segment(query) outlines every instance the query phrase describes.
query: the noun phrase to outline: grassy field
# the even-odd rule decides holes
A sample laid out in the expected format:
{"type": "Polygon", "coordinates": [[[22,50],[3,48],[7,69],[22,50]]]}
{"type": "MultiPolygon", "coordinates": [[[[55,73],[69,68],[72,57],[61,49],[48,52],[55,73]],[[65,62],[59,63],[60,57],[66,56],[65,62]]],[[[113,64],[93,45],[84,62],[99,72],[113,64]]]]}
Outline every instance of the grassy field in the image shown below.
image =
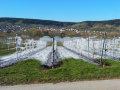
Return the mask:
{"type": "Polygon", "coordinates": [[[57,42],[57,46],[63,46],[63,43],[61,42],[57,42]]]}
{"type": "MultiPolygon", "coordinates": [[[[7,45],[3,44],[5,45],[0,44],[0,56],[2,56],[14,53],[16,50],[15,49],[11,49],[9,51],[7,45]]],[[[14,48],[14,46],[12,45],[10,45],[10,48],[14,48]]]]}
{"type": "Polygon", "coordinates": [[[0,56],[3,56],[15,53],[16,50],[14,49],[12,50],[8,50],[0,51],[0,56]]]}
{"type": "Polygon", "coordinates": [[[104,79],[119,78],[120,78],[120,62],[116,62],[111,60],[106,60],[107,62],[111,64],[111,66],[107,66],[103,68],[103,67],[93,65],[89,63],[85,62],[81,60],[69,59],[65,59],[67,60],[63,60],[63,63],[61,67],[53,69],[45,70],[41,67],[41,63],[39,61],[35,60],[31,60],[23,61],[10,67],[5,68],[1,69],[0,70],[0,84],[3,85],[23,84],[34,83],[39,83],[52,82],[54,83],[64,81],[69,81],[86,80],[104,79]]]}

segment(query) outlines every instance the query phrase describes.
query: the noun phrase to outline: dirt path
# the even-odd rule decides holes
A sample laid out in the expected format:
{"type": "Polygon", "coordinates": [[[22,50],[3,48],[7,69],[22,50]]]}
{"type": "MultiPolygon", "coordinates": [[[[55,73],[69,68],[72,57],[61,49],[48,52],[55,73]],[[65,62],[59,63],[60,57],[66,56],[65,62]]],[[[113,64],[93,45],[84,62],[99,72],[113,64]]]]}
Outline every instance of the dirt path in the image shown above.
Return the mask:
{"type": "Polygon", "coordinates": [[[50,83],[42,84],[38,84],[24,85],[8,86],[0,86],[0,90],[120,90],[120,79],[116,79],[112,80],[105,80],[91,81],[87,81],[71,82],[65,82],[54,84],[50,83]]]}

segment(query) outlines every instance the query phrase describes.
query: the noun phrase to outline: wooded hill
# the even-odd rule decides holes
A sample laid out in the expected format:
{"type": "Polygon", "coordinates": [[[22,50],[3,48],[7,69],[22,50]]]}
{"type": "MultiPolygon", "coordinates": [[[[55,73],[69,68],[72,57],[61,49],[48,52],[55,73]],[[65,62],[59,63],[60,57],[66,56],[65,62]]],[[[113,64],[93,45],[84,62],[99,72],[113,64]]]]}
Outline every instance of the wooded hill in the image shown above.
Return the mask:
{"type": "Polygon", "coordinates": [[[18,18],[0,18],[0,24],[5,24],[3,25],[8,24],[21,25],[34,25],[32,24],[37,25],[50,26],[54,26],[63,27],[70,26],[77,23],[72,22],[63,22],[48,20],[44,20],[36,19],[32,19],[18,18]]]}
{"type": "Polygon", "coordinates": [[[17,18],[0,18],[0,25],[22,25],[37,26],[43,26],[58,27],[63,27],[74,28],[80,30],[85,30],[100,31],[120,31],[120,19],[113,20],[99,21],[92,21],[76,22],[63,22],[57,21],[47,20],[33,19],[17,18]]]}
{"type": "Polygon", "coordinates": [[[99,21],[86,21],[76,24],[75,24],[70,27],[75,28],[79,30],[90,30],[94,31],[92,30],[97,31],[120,31],[120,19],[115,19],[117,20],[113,20],[99,21]]]}

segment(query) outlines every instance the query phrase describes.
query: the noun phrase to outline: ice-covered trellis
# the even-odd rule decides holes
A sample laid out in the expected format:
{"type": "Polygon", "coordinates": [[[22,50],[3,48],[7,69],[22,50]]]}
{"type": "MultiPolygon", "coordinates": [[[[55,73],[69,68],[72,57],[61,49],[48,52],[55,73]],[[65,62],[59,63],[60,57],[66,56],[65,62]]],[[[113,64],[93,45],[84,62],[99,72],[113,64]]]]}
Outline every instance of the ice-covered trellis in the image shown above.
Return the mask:
{"type": "Polygon", "coordinates": [[[119,60],[120,56],[120,38],[116,38],[108,39],[106,37],[105,43],[103,38],[99,39],[97,39],[93,37],[86,38],[78,37],[67,37],[63,38],[57,37],[54,38],[54,48],[53,50],[53,44],[52,45],[52,46],[48,46],[47,43],[48,42],[49,42],[53,43],[53,42],[53,38],[46,36],[42,37],[38,40],[28,39],[24,40],[23,41],[21,37],[16,36],[16,41],[14,42],[16,45],[16,52],[13,54],[1,57],[0,66],[1,67],[8,66],[6,65],[11,65],[20,61],[21,61],[29,59],[37,59],[41,61],[43,65],[53,65],[53,58],[57,60],[62,59],[68,58],[72,58],[81,59],[89,62],[93,64],[97,64],[93,62],[94,60],[99,58],[100,59],[102,55],[102,50],[103,52],[103,58],[111,59],[115,60],[119,60]],[[63,46],[57,46],[57,42],[61,42],[63,46]],[[104,44],[104,49],[103,47],[104,44]],[[54,53],[54,58],[53,56],[54,53]],[[56,52],[53,52],[54,51],[56,52]]]}
{"type": "Polygon", "coordinates": [[[94,62],[94,60],[92,58],[92,53],[89,53],[90,58],[89,56],[88,58],[88,40],[84,38],[80,38],[76,37],[78,38],[73,38],[69,40],[64,40],[63,44],[64,48],[74,53],[79,56],[79,58],[89,62],[93,64],[98,65],[98,63],[94,62]]]}
{"type": "Polygon", "coordinates": [[[1,67],[3,67],[11,65],[17,63],[17,62],[25,60],[31,58],[31,56],[39,52],[45,48],[46,48],[46,43],[48,42],[40,40],[35,40],[31,39],[30,41],[30,39],[25,41],[24,43],[21,38],[17,36],[16,36],[15,40],[16,38],[16,52],[13,54],[1,57],[0,66],[1,67]]]}
{"type": "Polygon", "coordinates": [[[15,49],[15,47],[11,47],[11,45],[15,44],[15,37],[6,37],[2,40],[1,40],[0,44],[1,42],[2,46],[1,48],[3,48],[4,45],[7,45],[7,48],[5,49],[10,50],[15,49]]]}
{"type": "Polygon", "coordinates": [[[72,38],[65,40],[64,39],[63,46],[68,48],[81,54],[82,55],[88,56],[88,57],[96,59],[97,58],[101,58],[102,52],[102,48],[103,50],[103,58],[111,59],[115,60],[119,60],[120,56],[120,39],[118,38],[106,39],[104,43],[104,39],[98,39],[90,37],[89,38],[89,44],[88,42],[88,38],[72,38]],[[104,44],[104,50],[103,47],[103,42],[104,44]]]}
{"type": "Polygon", "coordinates": [[[107,55],[111,58],[109,59],[119,60],[120,56],[120,39],[118,38],[110,38],[112,39],[108,39],[107,42],[107,47],[108,51],[107,49],[107,55]]]}
{"type": "Polygon", "coordinates": [[[20,59],[18,58],[19,56],[19,52],[21,57],[22,45],[22,38],[17,36],[17,34],[15,38],[16,42],[15,41],[16,45],[16,60],[20,59]]]}
{"type": "MultiPolygon", "coordinates": [[[[95,46],[97,45],[96,42],[92,41],[94,40],[89,39],[89,48],[88,45],[88,39],[84,38],[75,38],[77,39],[73,38],[72,40],[68,40],[63,42],[63,46],[64,46],[79,53],[82,55],[89,56],[87,57],[93,58],[93,54],[95,53],[96,47],[95,46]],[[88,50],[89,50],[89,51],[88,52],[88,50]]],[[[98,57],[96,54],[96,59],[98,57]]]]}

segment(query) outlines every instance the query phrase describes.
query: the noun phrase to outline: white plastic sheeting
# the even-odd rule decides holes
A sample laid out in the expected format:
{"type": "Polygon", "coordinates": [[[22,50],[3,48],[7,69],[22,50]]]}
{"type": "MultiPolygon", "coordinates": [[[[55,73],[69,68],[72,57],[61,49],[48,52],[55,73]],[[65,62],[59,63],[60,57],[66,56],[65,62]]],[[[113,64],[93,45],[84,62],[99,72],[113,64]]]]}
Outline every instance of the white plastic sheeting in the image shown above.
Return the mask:
{"type": "Polygon", "coordinates": [[[68,58],[72,58],[79,59],[79,55],[75,54],[74,53],[67,50],[63,47],[58,46],[60,47],[57,48],[61,58],[63,59],[68,58]]]}
{"type": "Polygon", "coordinates": [[[50,54],[51,51],[52,53],[52,47],[46,47],[45,49],[39,52],[34,55],[33,55],[30,57],[29,58],[40,60],[42,63],[43,64],[45,64],[47,62],[49,54],[50,54]]]}
{"type": "Polygon", "coordinates": [[[83,55],[88,56],[89,53],[89,55],[89,57],[94,58],[92,57],[96,58],[100,58],[100,56],[98,55],[94,55],[93,57],[93,51],[97,49],[96,48],[95,45],[93,49],[93,43],[91,39],[89,42],[89,52],[88,51],[88,40],[83,38],[73,38],[75,39],[65,40],[64,39],[63,46],[67,47],[67,48],[77,52],[83,55]]]}
{"type": "Polygon", "coordinates": [[[20,61],[27,60],[25,59],[30,59],[31,56],[43,50],[46,46],[47,42],[46,41],[42,41],[38,40],[38,41],[31,40],[27,40],[27,42],[25,42],[25,50],[21,51],[17,51],[16,53],[10,55],[4,56],[3,55],[0,59],[0,67],[3,67],[11,65],[16,63],[20,61]]]}
{"type": "MultiPolygon", "coordinates": [[[[65,38],[63,42],[63,46],[64,46],[70,49],[79,53],[90,57],[91,58],[100,58],[101,56],[103,45],[103,39],[89,39],[89,50],[88,47],[88,38],[77,38],[79,37],[75,38],[76,37],[72,38],[67,38],[67,39],[65,38]]],[[[103,58],[108,58],[106,57],[107,56],[119,58],[120,58],[120,39],[114,39],[116,40],[112,39],[106,39],[106,47],[107,51],[105,53],[105,49],[103,53],[104,53],[104,55],[107,55],[103,58]]]]}
{"type": "MultiPolygon", "coordinates": [[[[72,58],[79,59],[81,58],[80,55],[79,55],[75,53],[70,51],[71,50],[72,50],[82,55],[86,56],[90,58],[100,58],[101,56],[102,49],[103,45],[103,39],[94,39],[90,38],[89,41],[89,49],[88,46],[88,38],[72,37],[74,38],[68,37],[62,38],[56,37],[55,42],[55,44],[58,40],[58,42],[63,42],[63,46],[65,47],[60,46],[56,46],[56,44],[55,45],[55,50],[56,48],[60,56],[60,58],[64,59],[67,58],[72,58]],[[64,47],[69,48],[67,49],[71,49],[69,50],[65,49],[64,47]]],[[[35,59],[37,59],[41,61],[44,65],[47,61],[51,52],[52,52],[52,46],[50,47],[46,47],[47,42],[51,41],[52,43],[52,38],[51,38],[47,36],[46,36],[44,37],[43,37],[36,41],[32,39],[33,40],[27,39],[25,43],[25,48],[21,47],[22,51],[20,52],[18,52],[18,56],[17,55],[17,53],[12,54],[10,55],[4,56],[0,58],[1,61],[0,62],[4,62],[5,60],[5,62],[11,60],[16,60],[17,58],[17,57],[21,58],[19,57],[27,57],[25,56],[29,57],[24,59],[32,59],[30,58],[35,59]],[[42,51],[42,48],[46,48],[44,49],[42,51]]],[[[105,54],[112,57],[114,56],[115,57],[120,58],[120,39],[107,39],[106,42],[106,46],[107,52],[105,53],[104,51],[104,55],[105,54]]]]}

